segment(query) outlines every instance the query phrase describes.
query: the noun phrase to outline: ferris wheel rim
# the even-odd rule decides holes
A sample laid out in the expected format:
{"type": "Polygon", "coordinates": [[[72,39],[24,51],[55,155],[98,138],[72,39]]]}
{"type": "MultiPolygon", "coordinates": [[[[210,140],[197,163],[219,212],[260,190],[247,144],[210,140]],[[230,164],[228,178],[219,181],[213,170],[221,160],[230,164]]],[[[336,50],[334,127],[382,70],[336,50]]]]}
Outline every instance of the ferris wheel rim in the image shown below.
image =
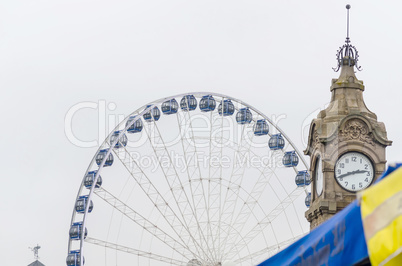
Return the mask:
{"type": "MultiPolygon", "coordinates": [[[[303,154],[299,151],[295,145],[280,127],[273,122],[270,118],[253,106],[248,104],[241,100],[223,94],[208,92],[191,92],[187,93],[183,93],[158,99],[140,107],[128,115],[112,130],[99,147],[92,159],[84,175],[76,198],[76,202],[84,189],[84,181],[87,174],[94,165],[97,154],[106,147],[108,147],[108,151],[98,169],[94,180],[88,194],[88,201],[91,201],[94,191],[96,183],[105,164],[106,159],[113,151],[114,145],[118,142],[121,135],[126,133],[128,128],[138,120],[141,119],[144,114],[152,110],[153,108],[166,101],[180,97],[184,97],[188,95],[194,95],[200,98],[203,96],[209,95],[221,98],[222,102],[225,99],[229,99],[239,104],[244,107],[247,107],[263,118],[281,134],[295,151],[306,169],[308,169],[307,163],[303,157],[303,154]],[[121,127],[122,124],[127,122],[129,118],[136,114],[138,115],[119,133],[119,135],[113,143],[110,143],[110,138],[112,134],[121,127]]],[[[83,228],[85,228],[89,208],[89,204],[87,205],[83,214],[83,228]]],[[[80,249],[81,259],[83,259],[83,252],[84,238],[80,239],[80,249]]],[[[72,218],[70,225],[72,225],[77,214],[75,210],[75,205],[74,205],[72,218]]],[[[70,238],[68,246],[68,254],[71,250],[71,245],[72,241],[70,238]]],[[[296,166],[292,168],[297,172],[296,166]]]]}

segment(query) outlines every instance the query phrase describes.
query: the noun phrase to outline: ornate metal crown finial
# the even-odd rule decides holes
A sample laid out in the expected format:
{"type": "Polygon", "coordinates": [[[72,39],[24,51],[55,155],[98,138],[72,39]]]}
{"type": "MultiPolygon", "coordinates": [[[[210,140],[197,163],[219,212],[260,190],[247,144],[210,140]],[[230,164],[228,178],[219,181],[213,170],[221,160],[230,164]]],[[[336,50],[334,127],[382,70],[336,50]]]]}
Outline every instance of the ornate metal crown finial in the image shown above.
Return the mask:
{"type": "Polygon", "coordinates": [[[357,49],[352,45],[350,44],[349,31],[349,11],[351,7],[350,4],[346,5],[347,13],[347,36],[345,42],[345,44],[339,48],[336,55],[338,64],[337,67],[333,68],[335,72],[339,71],[339,70],[342,65],[355,66],[357,70],[361,71],[361,66],[358,66],[358,57],[359,57],[357,49]]]}

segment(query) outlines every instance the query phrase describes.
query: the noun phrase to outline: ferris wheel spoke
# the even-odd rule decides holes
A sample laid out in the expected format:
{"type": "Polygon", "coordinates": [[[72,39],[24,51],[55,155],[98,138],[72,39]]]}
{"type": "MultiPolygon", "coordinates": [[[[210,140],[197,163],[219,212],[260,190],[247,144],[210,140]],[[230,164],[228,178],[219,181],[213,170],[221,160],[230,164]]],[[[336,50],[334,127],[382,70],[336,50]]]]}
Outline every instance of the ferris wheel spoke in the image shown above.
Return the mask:
{"type": "Polygon", "coordinates": [[[182,226],[177,229],[187,231],[188,235],[188,241],[192,242],[199,253],[204,255],[204,260],[207,260],[209,256],[202,244],[202,241],[198,242],[196,239],[200,239],[203,237],[200,233],[198,225],[192,227],[189,223],[195,216],[194,208],[191,206],[189,198],[180,179],[173,160],[166,146],[158,126],[154,123],[155,130],[153,130],[154,135],[151,137],[149,130],[146,131],[149,141],[151,142],[152,148],[157,158],[157,161],[164,175],[173,197],[181,215],[182,226]],[[169,162],[168,166],[163,166],[161,163],[164,158],[168,158],[169,162]]]}
{"type": "MultiPolygon", "coordinates": [[[[250,199],[257,199],[261,196],[264,189],[268,183],[269,178],[265,178],[270,174],[274,174],[276,177],[275,171],[276,167],[272,168],[268,167],[264,167],[263,169],[257,168],[256,170],[260,172],[261,174],[260,178],[256,185],[251,192],[253,195],[250,199]],[[255,188],[260,188],[256,190],[255,188]]],[[[239,214],[248,219],[250,216],[243,212],[245,209],[248,214],[252,213],[252,209],[255,207],[259,200],[250,200],[252,201],[247,200],[247,204],[241,205],[245,208],[239,214]]],[[[223,241],[222,241],[225,246],[228,243],[233,243],[232,248],[236,243],[235,239],[240,235],[232,233],[229,242],[227,238],[223,241]]],[[[259,156],[250,149],[249,151],[251,156],[259,156]]],[[[241,183],[237,181],[237,184],[232,184],[232,187],[239,187],[241,183]]],[[[238,223],[236,218],[234,221],[238,224],[246,224],[244,223],[238,223]]],[[[279,182],[284,190],[283,185],[277,177],[279,182]]],[[[228,139],[224,140],[228,142],[232,141],[228,139]]],[[[285,154],[281,149],[280,153],[285,154]]],[[[296,172],[297,172],[297,168],[293,168],[296,172]]],[[[300,224],[299,216],[297,218],[300,224]]],[[[235,142],[231,144],[236,145],[235,142]]]]}
{"type": "MultiPolygon", "coordinates": [[[[259,205],[258,201],[269,182],[273,174],[272,169],[268,169],[271,171],[264,171],[267,168],[265,168],[258,179],[243,205],[242,205],[240,210],[236,217],[233,221],[231,228],[232,228],[241,233],[245,225],[252,215],[251,215],[257,205],[259,205]]],[[[240,234],[236,234],[234,230],[230,230],[227,235],[224,242],[226,246],[229,242],[234,246],[240,234]]],[[[229,246],[229,250],[233,249],[229,246]]]]}
{"type": "Polygon", "coordinates": [[[246,129],[250,128],[250,124],[241,125],[242,127],[240,142],[237,146],[237,148],[235,152],[235,156],[229,182],[230,183],[228,191],[226,190],[224,202],[221,211],[220,216],[220,220],[229,221],[230,226],[226,233],[226,235],[220,238],[224,239],[221,249],[225,250],[227,244],[227,240],[231,232],[233,227],[232,225],[234,216],[234,212],[236,208],[239,197],[238,196],[238,192],[242,184],[242,180],[244,175],[245,169],[245,165],[243,165],[247,163],[248,156],[250,156],[250,149],[252,138],[248,141],[246,140],[248,131],[246,129]],[[233,193],[229,193],[230,189],[233,193]]]}
{"type": "MultiPolygon", "coordinates": [[[[235,235],[240,236],[240,238],[239,242],[244,242],[244,243],[248,249],[247,245],[241,236],[241,235],[240,231],[235,228],[232,228],[232,224],[231,226],[228,222],[222,221],[210,221],[210,223],[216,227],[220,227],[223,233],[224,232],[227,236],[229,234],[228,231],[231,230],[235,235]]],[[[228,189],[230,184],[227,179],[223,183],[222,180],[211,180],[211,183],[223,184],[221,185],[223,189],[228,189]]],[[[225,249],[221,248],[220,251],[222,253],[220,257],[219,256],[217,262],[221,262],[224,261],[227,257],[227,251],[230,249],[225,249]]],[[[250,194],[245,190],[244,190],[241,186],[239,190],[243,190],[242,191],[243,194],[247,195],[247,199],[251,201],[257,201],[256,199],[252,198],[250,194]]],[[[237,192],[237,196],[238,196],[240,201],[245,202],[245,200],[240,194],[238,190],[237,192]]],[[[215,242],[224,243],[224,242],[221,238],[220,240],[216,238],[214,240],[215,242]]],[[[255,220],[258,220],[256,216],[252,213],[251,212],[250,216],[255,218],[255,220]]],[[[237,247],[235,245],[233,246],[228,246],[230,247],[237,251],[237,247]]],[[[259,206],[262,211],[264,211],[263,210],[262,206],[259,206]]],[[[236,252],[234,253],[238,254],[240,253],[236,252]]],[[[232,191],[229,193],[233,193],[232,191]]]]}
{"type": "MultiPolygon", "coordinates": [[[[291,197],[291,193],[287,193],[285,188],[283,184],[280,180],[276,173],[273,170],[272,175],[276,180],[277,180],[281,187],[284,192],[286,192],[287,196],[287,197],[291,197]]],[[[269,186],[278,200],[281,201],[281,200],[277,192],[277,188],[272,187],[271,183],[268,181],[271,179],[268,179],[266,183],[265,181],[265,184],[264,189],[266,185],[270,185],[269,186]]],[[[290,231],[292,236],[295,237],[292,227],[290,224],[287,213],[285,212],[283,212],[285,216],[289,227],[289,231],[290,231]]],[[[295,210],[294,201],[294,199],[289,205],[292,205],[295,210]]],[[[298,216],[296,216],[297,219],[300,225],[300,220],[298,216]]],[[[260,190],[259,193],[261,195],[263,191],[264,190],[260,190]]],[[[256,195],[257,200],[260,197],[256,195]]],[[[284,207],[287,208],[288,206],[284,207]]],[[[302,189],[301,187],[300,189],[302,189]]],[[[234,242],[236,242],[235,240],[234,242]]]]}
{"type": "MultiPolygon", "coordinates": [[[[222,205],[222,170],[223,144],[224,137],[223,130],[224,116],[219,114],[219,109],[218,112],[211,115],[211,122],[210,139],[209,150],[210,160],[208,172],[208,207],[209,217],[208,228],[210,237],[209,244],[212,242],[216,256],[220,258],[220,251],[219,247],[221,246],[220,227],[220,223],[219,218],[222,205]],[[212,224],[211,221],[219,221],[218,224],[212,224]],[[217,160],[217,165],[213,164],[213,160],[217,160]],[[219,182],[210,182],[215,180],[219,182]]],[[[224,98],[220,99],[223,103],[224,98]]],[[[223,110],[221,110],[222,114],[223,110]]]]}
{"type": "MultiPolygon", "coordinates": [[[[280,199],[277,194],[274,188],[270,185],[270,181],[273,176],[277,177],[274,170],[277,168],[275,167],[272,168],[267,166],[262,169],[262,170],[260,175],[258,179],[248,197],[245,203],[242,207],[239,213],[234,221],[233,228],[236,228],[241,233],[245,225],[251,216],[250,215],[254,210],[257,205],[259,205],[259,200],[266,188],[268,184],[269,185],[277,198],[280,202],[280,199]]],[[[237,243],[237,239],[238,235],[234,234],[231,234],[227,237],[231,240],[226,242],[234,244],[237,243]]]]}
{"type": "MultiPolygon", "coordinates": [[[[281,201],[278,205],[253,227],[243,238],[247,244],[251,241],[257,236],[264,230],[266,226],[270,225],[272,221],[282,213],[291,204],[304,192],[303,188],[298,187],[288,194],[288,196],[281,201]]],[[[239,242],[236,246],[241,250],[244,248],[244,244],[239,242]]]]}
{"type": "Polygon", "coordinates": [[[159,261],[164,262],[168,264],[179,265],[185,266],[186,262],[163,256],[153,253],[147,251],[143,251],[129,247],[120,245],[113,243],[93,238],[87,237],[85,240],[85,242],[96,245],[115,250],[131,254],[150,259],[159,261]]]}
{"type": "MultiPolygon", "coordinates": [[[[185,111],[177,114],[177,120],[181,136],[181,141],[186,167],[189,182],[194,213],[194,218],[199,231],[200,243],[203,248],[207,250],[213,260],[214,256],[212,246],[209,245],[207,238],[204,234],[208,234],[208,228],[201,228],[199,221],[203,221],[206,214],[208,214],[207,205],[204,186],[202,180],[201,169],[199,162],[192,124],[191,111],[185,111]],[[201,182],[192,182],[197,180],[201,182]],[[186,131],[187,133],[190,136],[186,136],[186,131]],[[201,213],[198,211],[201,210],[201,213]]],[[[187,100],[187,109],[189,109],[188,102],[187,100]]]]}
{"type": "Polygon", "coordinates": [[[237,265],[244,262],[248,260],[251,260],[258,257],[259,256],[264,255],[264,259],[266,259],[270,257],[291,244],[304,235],[300,235],[300,236],[292,238],[286,241],[281,242],[275,245],[270,246],[266,247],[258,251],[252,253],[246,256],[239,258],[234,261],[233,262],[237,265]]]}
{"type": "MultiPolygon", "coordinates": [[[[216,222],[212,221],[211,223],[216,223],[216,226],[220,226],[222,231],[225,232],[230,228],[230,224],[229,224],[225,222],[221,222],[218,224],[216,220],[216,222]]],[[[222,263],[227,257],[228,256],[223,256],[225,257],[220,257],[216,260],[214,265],[221,265],[222,263]],[[219,264],[220,262],[221,264],[219,264]]],[[[236,247],[234,247],[234,251],[232,255],[234,255],[228,259],[233,259],[234,257],[239,256],[240,252],[240,250],[236,247]]],[[[239,234],[240,234],[240,232],[236,232],[239,234]]],[[[217,241],[217,239],[214,240],[217,241]]],[[[242,241],[241,239],[240,241],[242,241]]],[[[247,248],[248,250],[248,247],[247,248]]]]}
{"type": "MultiPolygon", "coordinates": [[[[145,173],[138,165],[136,161],[132,158],[130,153],[125,149],[122,148],[117,151],[113,150],[117,156],[122,163],[143,191],[145,195],[149,198],[152,203],[157,209],[165,220],[173,230],[179,239],[185,244],[187,242],[183,239],[186,237],[191,239],[192,237],[191,233],[186,229],[186,233],[179,232],[180,229],[184,227],[184,228],[188,229],[186,225],[182,222],[178,216],[169,205],[168,202],[161,194],[153,184],[145,173]]],[[[196,248],[199,254],[198,247],[195,242],[194,248],[196,248]]],[[[192,248],[190,245],[190,249],[192,248]]]]}
{"type": "Polygon", "coordinates": [[[94,189],[94,193],[100,198],[131,220],[139,226],[158,239],[175,251],[187,259],[191,259],[197,256],[189,247],[178,241],[173,237],[164,231],[159,227],[140,214],[103,188],[102,187],[95,190],[94,189]]]}
{"type": "Polygon", "coordinates": [[[220,209],[221,193],[221,187],[219,184],[221,181],[221,172],[222,172],[220,167],[212,167],[212,160],[215,158],[221,158],[222,149],[218,147],[213,145],[213,136],[214,128],[218,128],[217,125],[223,125],[223,116],[219,116],[216,112],[210,112],[210,118],[211,128],[209,136],[208,159],[208,176],[206,179],[208,183],[207,188],[206,206],[207,220],[206,226],[207,236],[207,245],[213,249],[215,260],[218,258],[216,245],[217,246],[214,241],[218,238],[216,230],[213,229],[214,227],[211,222],[217,215],[220,209]],[[210,181],[218,181],[215,183],[210,181]]]}
{"type": "MultiPolygon", "coordinates": [[[[290,231],[293,238],[295,237],[292,227],[292,226],[289,221],[287,213],[284,210],[283,212],[284,214],[288,225],[289,231],[290,231]]],[[[268,179],[268,182],[265,183],[270,186],[271,189],[275,195],[278,200],[280,200],[280,198],[277,193],[275,188],[273,188],[269,181],[268,179]]],[[[235,243],[232,245],[235,246],[237,242],[237,239],[239,236],[235,234],[233,234],[233,239],[231,239],[231,243],[235,243]]],[[[283,186],[275,172],[272,172],[275,177],[279,182],[282,187],[282,188],[285,192],[286,190],[283,186]]],[[[273,233],[276,240],[277,238],[275,231],[273,229],[273,233]]],[[[293,205],[294,200],[288,205],[292,204],[294,208],[294,203],[293,205]]],[[[261,231],[264,230],[265,226],[264,228],[261,228],[261,231]]],[[[285,206],[284,209],[285,210],[288,206],[285,206]]],[[[288,198],[290,194],[287,194],[288,198]]],[[[299,217],[296,218],[299,220],[299,217]]],[[[271,226],[273,225],[270,222],[271,226]]],[[[274,217],[271,221],[273,221],[274,217]]]]}

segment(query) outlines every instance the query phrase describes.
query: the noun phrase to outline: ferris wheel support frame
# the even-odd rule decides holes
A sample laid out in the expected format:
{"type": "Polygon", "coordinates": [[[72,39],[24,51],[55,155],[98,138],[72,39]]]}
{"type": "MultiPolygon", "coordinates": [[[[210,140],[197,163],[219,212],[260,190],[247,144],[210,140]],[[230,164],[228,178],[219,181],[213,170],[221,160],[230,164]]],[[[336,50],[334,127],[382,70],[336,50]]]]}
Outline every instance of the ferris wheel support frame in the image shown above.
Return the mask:
{"type": "MultiPolygon", "coordinates": [[[[85,176],[92,167],[95,161],[96,156],[101,149],[109,145],[108,150],[99,166],[98,170],[93,180],[93,183],[89,191],[87,200],[88,204],[86,204],[84,214],[83,212],[82,227],[84,231],[86,227],[87,217],[89,210],[90,204],[99,177],[104,167],[106,161],[108,157],[114,150],[115,145],[119,142],[121,136],[127,132],[127,129],[143,116],[146,112],[151,112],[156,105],[173,98],[182,97],[190,94],[195,95],[212,95],[224,99],[230,99],[243,106],[247,107],[262,117],[281,134],[294,149],[296,153],[306,168],[308,169],[307,163],[300,152],[294,144],[288,137],[271,119],[255,108],[238,99],[220,94],[204,92],[195,92],[193,93],[179,94],[174,96],[162,98],[162,99],[155,101],[150,104],[138,109],[125,118],[121,123],[126,122],[129,117],[134,114],[139,114],[132,121],[125,126],[124,130],[121,130],[117,138],[111,144],[109,140],[111,135],[119,128],[120,124],[112,131],[98,149],[86,171],[76,198],[75,202],[76,203],[84,188],[84,184],[85,176]],[[142,112],[137,110],[144,109],[142,112]]],[[[84,260],[83,256],[84,252],[84,237],[82,233],[80,237],[80,250],[81,262],[85,261],[84,260]]],[[[286,204],[289,205],[292,201],[288,201],[283,204],[278,204],[282,207],[277,206],[274,210],[278,211],[283,209],[286,204]]],[[[75,204],[74,205],[72,218],[70,224],[73,225],[77,213],[75,209],[75,204]]],[[[68,249],[68,253],[71,251],[72,239],[69,238],[68,249]]],[[[269,217],[265,217],[263,221],[264,223],[269,224],[269,217]]],[[[294,195],[288,195],[290,200],[294,199],[294,195]]],[[[254,234],[253,228],[250,232],[253,237],[254,234]]],[[[296,167],[293,167],[296,173],[297,173],[296,167]]],[[[204,203],[210,207],[210,203],[204,203]]],[[[301,189],[295,189],[293,192],[301,189]]],[[[208,240],[204,241],[208,244],[208,240]]],[[[213,115],[211,111],[211,118],[213,115]]],[[[250,241],[253,239],[249,237],[250,241]]],[[[190,111],[186,112],[190,114],[190,111]]],[[[268,216],[272,217],[272,214],[268,216]]],[[[211,230],[210,228],[206,230],[211,230]]],[[[196,247],[196,240],[195,245],[196,247]]]]}

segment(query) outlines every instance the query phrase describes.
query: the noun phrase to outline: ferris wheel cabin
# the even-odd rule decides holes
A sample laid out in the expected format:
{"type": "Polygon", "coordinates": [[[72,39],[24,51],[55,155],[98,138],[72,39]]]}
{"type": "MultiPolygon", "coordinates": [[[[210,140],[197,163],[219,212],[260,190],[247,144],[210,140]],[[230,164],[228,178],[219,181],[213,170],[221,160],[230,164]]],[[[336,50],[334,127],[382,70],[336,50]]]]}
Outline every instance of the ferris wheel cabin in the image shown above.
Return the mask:
{"type": "Polygon", "coordinates": [[[128,125],[129,127],[127,130],[128,133],[137,133],[142,131],[143,125],[142,120],[139,118],[133,123],[132,124],[133,120],[138,116],[132,116],[127,120],[126,124],[126,128],[128,125]]]}
{"type": "Polygon", "coordinates": [[[243,124],[250,123],[252,120],[252,114],[249,109],[250,108],[241,108],[236,115],[236,120],[238,124],[243,124]]]}
{"type": "Polygon", "coordinates": [[[216,106],[216,102],[212,95],[206,95],[205,97],[204,95],[200,101],[199,107],[200,105],[200,110],[204,112],[214,111],[216,106]]]}
{"type": "Polygon", "coordinates": [[[221,101],[221,102],[218,107],[218,111],[219,115],[228,116],[229,116],[233,115],[234,111],[234,106],[231,100],[229,99],[221,101]]]}
{"type": "MultiPolygon", "coordinates": [[[[85,177],[84,182],[84,186],[88,189],[90,189],[92,186],[96,176],[97,172],[98,171],[89,171],[85,177]]],[[[102,184],[102,179],[100,175],[99,175],[96,183],[95,188],[100,188],[102,184]]]]}
{"type": "Polygon", "coordinates": [[[305,171],[299,171],[297,175],[296,174],[295,182],[298,187],[302,187],[305,186],[310,185],[311,181],[310,176],[307,170],[303,170],[305,171]]]}
{"type": "MultiPolygon", "coordinates": [[[[84,195],[86,196],[80,196],[76,202],[75,209],[78,213],[84,213],[87,205],[88,203],[88,195],[84,195]]],[[[93,208],[93,204],[92,199],[89,204],[89,208],[88,211],[89,213],[92,212],[93,208]]]]}
{"type": "MultiPolygon", "coordinates": [[[[149,111],[143,115],[144,120],[148,122],[157,121],[159,120],[160,116],[160,111],[158,107],[156,106],[149,111]]],[[[148,108],[153,105],[147,105],[146,109],[147,108],[148,108]]]]}
{"type": "Polygon", "coordinates": [[[189,261],[186,265],[187,266],[200,266],[202,265],[201,262],[196,259],[193,259],[189,261]]]}
{"type": "Polygon", "coordinates": [[[293,167],[298,165],[299,159],[295,151],[288,151],[290,152],[286,152],[284,156],[282,161],[284,166],[289,167],[293,167]]]}
{"type": "Polygon", "coordinates": [[[181,99],[180,104],[180,106],[183,111],[191,111],[195,110],[197,106],[197,102],[196,98],[192,95],[186,95],[181,99]]]}
{"type": "Polygon", "coordinates": [[[306,207],[308,207],[309,208],[311,204],[311,193],[309,192],[306,197],[305,199],[305,203],[306,207]]]}
{"type": "Polygon", "coordinates": [[[177,101],[173,98],[173,99],[166,101],[162,103],[162,112],[167,115],[173,114],[177,113],[178,109],[178,105],[177,101]]]}
{"type": "Polygon", "coordinates": [[[274,134],[276,135],[272,135],[270,139],[268,144],[270,149],[273,150],[279,150],[283,149],[285,145],[285,141],[282,136],[281,134],[274,134]]]}
{"type": "Polygon", "coordinates": [[[126,134],[121,131],[115,131],[111,136],[109,142],[110,140],[110,144],[113,144],[119,137],[119,135],[121,135],[119,140],[115,143],[114,148],[121,148],[126,146],[128,140],[126,134]]]}
{"type": "MultiPolygon", "coordinates": [[[[109,150],[110,149],[102,149],[104,150],[100,150],[96,157],[96,163],[99,167],[100,165],[106,156],[109,150]]],[[[112,165],[114,160],[113,155],[114,154],[110,153],[106,160],[104,164],[105,168],[106,166],[110,166],[112,165]]]]}
{"type": "Polygon", "coordinates": [[[267,122],[265,122],[267,121],[263,119],[261,120],[257,120],[257,121],[254,126],[254,135],[258,136],[267,135],[269,132],[269,127],[267,122]]]}
{"type": "Polygon", "coordinates": [[[83,259],[83,264],[81,264],[81,255],[79,250],[72,250],[74,251],[70,251],[70,252],[66,259],[67,266],[81,266],[85,264],[85,259],[83,259]]]}
{"type": "MultiPolygon", "coordinates": [[[[82,234],[82,229],[83,227],[82,222],[75,222],[77,223],[73,223],[73,224],[70,228],[69,233],[70,239],[75,240],[81,240],[82,234]]],[[[87,237],[88,232],[87,228],[85,228],[84,239],[87,237]]]]}

